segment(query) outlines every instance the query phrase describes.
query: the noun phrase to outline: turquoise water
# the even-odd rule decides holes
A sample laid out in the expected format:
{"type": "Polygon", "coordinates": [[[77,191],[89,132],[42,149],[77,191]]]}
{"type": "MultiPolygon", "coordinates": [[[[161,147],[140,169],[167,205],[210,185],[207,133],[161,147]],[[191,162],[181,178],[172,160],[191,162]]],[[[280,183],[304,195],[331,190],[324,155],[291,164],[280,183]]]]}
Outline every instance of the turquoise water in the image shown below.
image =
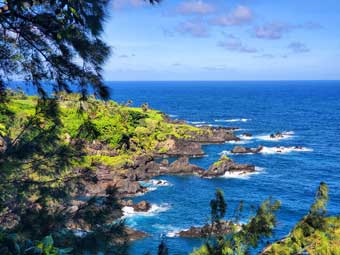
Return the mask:
{"type": "MultiPolygon", "coordinates": [[[[133,101],[133,105],[138,106],[146,102],[153,108],[161,110],[175,118],[184,119],[194,124],[233,126],[243,128],[237,133],[250,132],[256,136],[251,140],[242,140],[245,146],[254,147],[260,145],[266,146],[266,154],[229,156],[236,161],[254,164],[262,170],[259,174],[240,179],[233,178],[202,179],[195,177],[177,177],[165,176],[158,178],[169,181],[170,185],[160,187],[140,197],[135,197],[135,201],[147,200],[154,205],[151,212],[140,215],[129,215],[126,219],[127,224],[137,229],[147,232],[151,237],[133,243],[129,249],[129,254],[142,254],[147,251],[155,253],[163,234],[170,249],[170,254],[186,254],[195,247],[199,247],[202,241],[176,237],[176,232],[190,227],[206,223],[209,215],[209,202],[216,188],[220,188],[224,191],[230,214],[241,199],[248,206],[257,205],[269,196],[282,201],[282,207],[278,214],[278,225],[273,240],[285,236],[299,219],[306,214],[313,199],[315,191],[320,181],[326,181],[330,188],[329,214],[340,214],[340,152],[339,148],[340,134],[340,82],[323,81],[297,82],[140,82],[108,83],[112,90],[112,98],[119,102],[133,101]],[[289,151],[279,154],[275,153],[274,146],[302,146],[307,150],[300,152],[289,151]],[[288,131],[287,138],[270,142],[266,136],[277,131],[288,131]]],[[[204,145],[206,157],[190,160],[194,163],[206,168],[219,158],[221,152],[230,150],[236,144],[204,145]]],[[[246,214],[243,220],[248,219],[246,214]]]]}

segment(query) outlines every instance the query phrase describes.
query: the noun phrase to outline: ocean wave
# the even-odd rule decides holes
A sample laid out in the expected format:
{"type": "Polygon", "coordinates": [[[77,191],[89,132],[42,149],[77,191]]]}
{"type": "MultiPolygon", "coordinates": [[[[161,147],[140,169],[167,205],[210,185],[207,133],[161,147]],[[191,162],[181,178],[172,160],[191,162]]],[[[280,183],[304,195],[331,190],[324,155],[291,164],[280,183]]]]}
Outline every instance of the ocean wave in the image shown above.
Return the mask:
{"type": "Polygon", "coordinates": [[[205,124],[208,122],[202,121],[188,121],[189,124],[197,125],[200,124],[205,124]]]}
{"type": "Polygon", "coordinates": [[[237,118],[233,119],[216,119],[213,121],[218,122],[247,122],[251,120],[252,119],[242,118],[237,118]]]}
{"type": "Polygon", "coordinates": [[[250,142],[243,140],[239,140],[241,141],[228,141],[224,143],[231,144],[246,144],[250,142]]]}
{"type": "Polygon", "coordinates": [[[294,152],[311,152],[314,150],[306,147],[298,146],[283,147],[285,146],[268,147],[264,146],[259,152],[255,153],[233,153],[230,151],[225,150],[220,153],[222,155],[242,155],[261,154],[286,154],[294,152]]]}
{"type": "Polygon", "coordinates": [[[227,171],[222,177],[222,178],[235,179],[248,179],[251,177],[249,176],[260,174],[264,172],[265,170],[265,168],[255,166],[255,172],[252,172],[246,173],[243,171],[233,171],[231,172],[227,171]]]}
{"type": "Polygon", "coordinates": [[[183,231],[187,231],[190,229],[182,229],[179,228],[175,229],[171,231],[167,232],[166,236],[170,238],[178,237],[180,232],[183,231]]]}
{"type": "Polygon", "coordinates": [[[272,137],[272,134],[257,135],[253,136],[240,135],[240,138],[243,140],[250,140],[257,139],[255,140],[273,141],[277,141],[285,139],[289,139],[293,138],[295,133],[292,131],[287,131],[280,133],[280,136],[278,136],[272,137]]]}
{"type": "Polygon", "coordinates": [[[260,153],[267,154],[285,154],[293,152],[312,152],[313,150],[314,149],[304,147],[296,146],[286,147],[280,146],[276,146],[278,147],[263,147],[263,148],[260,152],[260,153]]]}
{"type": "Polygon", "coordinates": [[[219,125],[209,124],[196,124],[193,126],[200,127],[219,127],[219,125]]]}
{"type": "Polygon", "coordinates": [[[147,188],[148,191],[153,191],[157,190],[158,187],[163,187],[172,186],[172,184],[166,180],[156,179],[152,179],[148,181],[142,181],[138,182],[144,187],[147,188]]]}
{"type": "Polygon", "coordinates": [[[180,232],[182,231],[189,230],[187,229],[183,229],[179,227],[174,227],[173,225],[167,224],[161,224],[155,223],[157,224],[153,224],[152,227],[153,228],[158,232],[161,232],[163,235],[165,232],[165,236],[173,238],[173,237],[177,237],[180,232]]]}
{"type": "Polygon", "coordinates": [[[179,116],[174,114],[173,114],[169,114],[167,115],[171,118],[175,118],[179,116]]]}
{"type": "Polygon", "coordinates": [[[122,208],[123,216],[122,218],[128,218],[138,216],[147,217],[151,217],[163,212],[164,212],[170,209],[171,207],[168,203],[164,203],[159,205],[155,204],[151,204],[151,208],[146,212],[139,212],[135,211],[133,207],[129,206],[125,206],[122,208]]]}

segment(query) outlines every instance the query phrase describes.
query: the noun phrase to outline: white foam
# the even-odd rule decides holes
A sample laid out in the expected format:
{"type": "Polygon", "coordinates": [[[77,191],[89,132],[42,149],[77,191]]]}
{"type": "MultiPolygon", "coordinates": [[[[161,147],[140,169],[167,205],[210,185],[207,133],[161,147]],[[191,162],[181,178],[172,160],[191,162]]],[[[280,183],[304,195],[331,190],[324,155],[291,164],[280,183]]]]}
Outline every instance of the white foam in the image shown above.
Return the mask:
{"type": "Polygon", "coordinates": [[[220,153],[218,154],[223,155],[250,155],[254,153],[232,153],[231,151],[225,150],[220,153]]]}
{"type": "Polygon", "coordinates": [[[268,135],[259,135],[254,137],[255,139],[269,141],[277,141],[285,139],[291,139],[294,135],[295,133],[292,131],[288,131],[286,132],[282,132],[282,137],[276,137],[272,138],[270,134],[268,135]]]}
{"type": "Polygon", "coordinates": [[[129,206],[124,206],[122,209],[123,214],[123,218],[128,218],[138,216],[147,217],[151,217],[162,212],[164,212],[170,209],[171,207],[168,203],[164,203],[159,205],[155,204],[151,204],[151,208],[146,212],[139,212],[135,211],[133,207],[129,206]]]}
{"type": "Polygon", "coordinates": [[[153,191],[157,190],[158,187],[161,187],[172,186],[172,184],[166,180],[156,179],[152,179],[148,181],[142,181],[138,182],[144,187],[147,188],[147,191],[153,191]]]}
{"type": "Polygon", "coordinates": [[[171,114],[167,115],[172,118],[175,118],[179,116],[177,115],[171,114]]]}
{"type": "Polygon", "coordinates": [[[256,175],[264,172],[265,170],[265,168],[259,167],[255,167],[255,172],[251,172],[237,171],[228,171],[222,176],[223,178],[238,179],[250,179],[248,178],[252,175],[256,175]]]}
{"type": "Polygon", "coordinates": [[[166,180],[156,179],[153,179],[149,180],[149,183],[154,186],[172,186],[172,184],[166,180]]]}
{"type": "Polygon", "coordinates": [[[172,237],[177,237],[180,232],[188,230],[189,229],[184,229],[177,227],[175,227],[169,224],[159,224],[157,223],[152,225],[153,228],[158,229],[156,230],[162,233],[166,233],[165,235],[168,237],[174,238],[172,237]]]}
{"type": "Polygon", "coordinates": [[[288,147],[278,146],[276,147],[263,147],[263,148],[260,152],[260,153],[267,154],[285,154],[293,152],[311,152],[314,150],[309,148],[304,147],[300,147],[294,146],[288,147]]]}
{"type": "Polygon", "coordinates": [[[250,142],[242,140],[241,140],[239,141],[227,141],[224,143],[231,144],[246,144],[250,142]]]}
{"type": "Polygon", "coordinates": [[[180,232],[183,231],[187,231],[190,229],[181,229],[177,228],[179,229],[175,229],[171,231],[170,231],[165,235],[170,238],[178,237],[180,232]]]}
{"type": "Polygon", "coordinates": [[[86,236],[87,235],[93,231],[88,231],[77,229],[76,229],[72,231],[75,236],[82,238],[86,236]]]}
{"type": "Polygon", "coordinates": [[[218,122],[247,122],[251,120],[252,119],[242,118],[237,118],[233,119],[216,119],[213,121],[218,122]]]}
{"type": "Polygon", "coordinates": [[[220,127],[218,125],[210,124],[195,124],[196,127],[220,127]]]}
{"type": "MultiPolygon", "coordinates": [[[[265,146],[257,153],[260,154],[285,154],[295,152],[312,152],[313,150],[313,149],[305,147],[298,146],[282,147],[284,146],[269,147],[265,147],[265,146]]],[[[233,153],[230,151],[225,150],[221,152],[220,155],[246,155],[257,154],[255,153],[233,153]]]]}
{"type": "Polygon", "coordinates": [[[188,121],[188,123],[196,125],[201,124],[206,124],[206,122],[204,121],[188,121]]]}

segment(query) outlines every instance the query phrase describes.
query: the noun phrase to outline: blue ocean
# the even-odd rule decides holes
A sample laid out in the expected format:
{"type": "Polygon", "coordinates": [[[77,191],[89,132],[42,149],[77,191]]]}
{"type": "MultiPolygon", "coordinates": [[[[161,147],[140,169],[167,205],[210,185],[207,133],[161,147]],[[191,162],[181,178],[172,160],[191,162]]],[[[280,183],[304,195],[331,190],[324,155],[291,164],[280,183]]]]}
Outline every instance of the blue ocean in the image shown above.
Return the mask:
{"type": "MultiPolygon", "coordinates": [[[[175,235],[179,231],[207,223],[210,211],[209,204],[217,188],[223,189],[228,206],[228,216],[232,215],[240,200],[244,201],[246,208],[242,220],[247,221],[250,212],[264,200],[269,197],[280,200],[283,204],[277,215],[278,225],[271,240],[283,238],[300,218],[307,213],[313,200],[316,189],[321,181],[327,182],[330,189],[330,200],[327,212],[332,215],[340,214],[340,82],[336,81],[224,82],[205,82],[109,82],[108,84],[112,91],[112,99],[122,103],[132,100],[134,106],[139,106],[144,103],[169,115],[174,119],[180,119],[196,125],[231,126],[241,128],[236,134],[249,133],[253,134],[252,139],[242,139],[240,143],[244,146],[251,147],[264,146],[264,153],[253,155],[228,155],[237,162],[257,165],[258,174],[240,178],[232,177],[228,178],[204,179],[196,177],[183,177],[163,176],[158,178],[168,181],[168,185],[159,186],[142,196],[133,199],[137,202],[145,199],[153,204],[151,211],[141,214],[128,214],[125,220],[128,225],[149,234],[148,238],[133,242],[129,248],[129,254],[156,253],[160,240],[165,239],[169,249],[169,254],[186,254],[202,244],[202,240],[180,238],[175,235]],[[283,131],[286,136],[282,139],[268,139],[269,134],[283,131]],[[294,146],[301,146],[303,150],[294,150],[294,146]]],[[[221,153],[227,153],[237,144],[204,145],[206,157],[193,159],[192,163],[207,168],[220,157],[221,153]]]]}

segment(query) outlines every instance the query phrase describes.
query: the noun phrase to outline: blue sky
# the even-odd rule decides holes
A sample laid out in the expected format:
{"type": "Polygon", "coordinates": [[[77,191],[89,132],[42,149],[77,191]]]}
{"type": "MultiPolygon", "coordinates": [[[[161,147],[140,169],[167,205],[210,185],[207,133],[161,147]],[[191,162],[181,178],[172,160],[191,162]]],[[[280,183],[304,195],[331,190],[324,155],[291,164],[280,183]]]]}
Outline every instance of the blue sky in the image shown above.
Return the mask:
{"type": "Polygon", "coordinates": [[[160,5],[153,6],[147,5],[141,0],[114,0],[111,6],[110,15],[105,27],[104,40],[113,47],[113,53],[106,65],[104,76],[106,80],[291,80],[340,79],[340,7],[339,0],[184,0],[163,0],[160,5]]]}

